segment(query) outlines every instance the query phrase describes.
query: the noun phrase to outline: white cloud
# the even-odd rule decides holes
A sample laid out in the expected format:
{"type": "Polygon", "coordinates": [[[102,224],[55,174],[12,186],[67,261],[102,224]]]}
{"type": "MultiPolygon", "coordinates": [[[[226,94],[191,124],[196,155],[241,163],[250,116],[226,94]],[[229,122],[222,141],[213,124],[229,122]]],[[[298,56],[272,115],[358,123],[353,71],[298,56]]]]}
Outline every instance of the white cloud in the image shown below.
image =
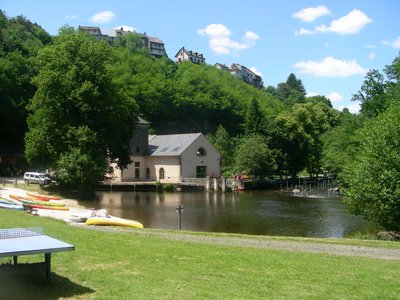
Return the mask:
{"type": "Polygon", "coordinates": [[[95,23],[106,23],[110,21],[111,19],[115,17],[115,15],[112,11],[108,10],[106,11],[104,11],[96,13],[95,15],[90,18],[90,22],[91,21],[95,23]]]}
{"type": "Polygon", "coordinates": [[[260,39],[260,36],[257,34],[251,31],[246,31],[245,35],[245,39],[251,41],[251,40],[254,41],[260,39]]]}
{"type": "Polygon", "coordinates": [[[198,33],[203,36],[207,36],[209,39],[209,45],[212,51],[217,54],[230,54],[232,50],[241,50],[249,48],[255,45],[256,40],[260,39],[259,35],[251,31],[246,31],[245,34],[242,38],[242,42],[238,42],[231,39],[231,32],[228,27],[222,24],[211,24],[203,28],[198,30],[198,33]]]}
{"type": "Polygon", "coordinates": [[[302,28],[300,30],[296,30],[295,33],[296,36],[305,35],[311,35],[317,33],[314,31],[312,31],[308,29],[302,28]]]}
{"type": "Polygon", "coordinates": [[[375,58],[376,54],[375,52],[371,52],[369,55],[369,59],[371,60],[375,58]]]}
{"type": "Polygon", "coordinates": [[[329,99],[333,102],[339,102],[343,100],[343,96],[341,95],[337,92],[332,92],[326,96],[329,99]]]}
{"type": "Polygon", "coordinates": [[[330,32],[336,33],[342,35],[359,33],[358,32],[365,26],[372,21],[367,15],[358,9],[354,9],[345,16],[331,22],[329,26],[323,25],[315,27],[315,31],[323,33],[330,32]]]}
{"type": "Polygon", "coordinates": [[[262,73],[255,68],[257,67],[250,67],[249,69],[257,75],[260,76],[262,76],[262,73]]]}
{"type": "Polygon", "coordinates": [[[318,77],[347,77],[355,75],[363,75],[368,71],[360,66],[355,59],[349,61],[336,59],[332,57],[326,57],[320,62],[311,60],[298,62],[293,66],[299,69],[301,73],[308,74],[318,77]]]}
{"type": "Polygon", "coordinates": [[[375,45],[369,44],[365,46],[365,48],[370,49],[374,49],[377,47],[375,45]]]}
{"type": "Polygon", "coordinates": [[[361,108],[360,103],[358,102],[354,102],[352,103],[347,105],[341,106],[337,109],[341,111],[345,108],[350,109],[348,110],[352,113],[356,113],[355,114],[359,112],[361,108]]]}
{"type": "Polygon", "coordinates": [[[382,41],[382,44],[389,46],[391,46],[391,47],[396,49],[400,49],[400,35],[397,39],[391,42],[389,41],[382,41]]]}
{"type": "MultiPolygon", "coordinates": [[[[325,96],[325,97],[329,99],[333,102],[339,102],[343,100],[343,96],[342,96],[337,92],[331,92],[331,93],[325,96]]],[[[308,92],[306,96],[307,97],[319,96],[322,94],[315,92],[308,92]]]]}
{"type": "Polygon", "coordinates": [[[325,15],[329,15],[330,13],[329,9],[325,6],[323,5],[319,5],[321,6],[306,8],[301,10],[291,15],[294,17],[299,19],[304,22],[311,22],[320,17],[325,15]]]}
{"type": "Polygon", "coordinates": [[[114,29],[119,30],[122,28],[125,31],[135,32],[136,30],[137,29],[131,26],[125,25],[121,25],[116,27],[112,28],[114,29]]]}

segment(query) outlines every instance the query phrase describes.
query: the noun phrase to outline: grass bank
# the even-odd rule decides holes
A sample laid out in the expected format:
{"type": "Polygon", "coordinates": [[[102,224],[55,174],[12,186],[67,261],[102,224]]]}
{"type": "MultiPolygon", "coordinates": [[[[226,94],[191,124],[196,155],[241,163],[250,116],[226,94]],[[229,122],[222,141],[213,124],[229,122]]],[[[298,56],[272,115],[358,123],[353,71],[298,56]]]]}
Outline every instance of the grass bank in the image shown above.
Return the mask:
{"type": "MultiPolygon", "coordinates": [[[[331,255],[224,245],[212,245],[168,240],[156,236],[139,234],[133,230],[111,231],[90,230],[68,225],[61,221],[32,216],[22,212],[0,210],[0,228],[43,226],[46,234],[75,245],[76,251],[54,254],[52,260],[52,281],[46,284],[43,276],[30,276],[1,278],[0,285],[1,295],[7,298],[18,295],[20,299],[52,299],[65,298],[88,299],[264,299],[268,298],[303,299],[329,299],[334,298],[357,299],[399,299],[400,291],[400,262],[363,258],[346,257],[331,255]]],[[[31,262],[43,258],[35,256],[23,258],[31,262]]]]}

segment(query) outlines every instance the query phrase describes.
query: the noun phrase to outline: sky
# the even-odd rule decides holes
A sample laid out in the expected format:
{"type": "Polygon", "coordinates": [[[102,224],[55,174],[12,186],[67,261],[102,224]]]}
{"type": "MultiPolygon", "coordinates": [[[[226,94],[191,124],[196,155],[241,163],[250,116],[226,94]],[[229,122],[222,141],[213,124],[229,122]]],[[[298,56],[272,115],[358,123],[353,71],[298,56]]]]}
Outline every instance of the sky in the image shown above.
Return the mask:
{"type": "Polygon", "coordinates": [[[261,0],[211,0],[193,1],[171,0],[132,0],[128,1],[110,0],[0,0],[0,7],[8,18],[21,15],[38,24],[52,35],[56,35],[62,25],[79,26],[97,26],[103,29],[122,28],[160,38],[164,43],[169,58],[173,59],[181,47],[198,52],[203,53],[207,64],[223,63],[228,65],[235,63],[245,66],[262,76],[264,86],[275,86],[281,82],[285,82],[290,73],[294,73],[298,79],[302,80],[308,96],[323,95],[329,98],[336,109],[341,110],[346,107],[355,114],[359,109],[359,103],[350,99],[361,89],[366,71],[377,68],[382,74],[385,66],[391,64],[400,52],[400,0],[394,0],[283,0],[279,1],[261,0]]]}

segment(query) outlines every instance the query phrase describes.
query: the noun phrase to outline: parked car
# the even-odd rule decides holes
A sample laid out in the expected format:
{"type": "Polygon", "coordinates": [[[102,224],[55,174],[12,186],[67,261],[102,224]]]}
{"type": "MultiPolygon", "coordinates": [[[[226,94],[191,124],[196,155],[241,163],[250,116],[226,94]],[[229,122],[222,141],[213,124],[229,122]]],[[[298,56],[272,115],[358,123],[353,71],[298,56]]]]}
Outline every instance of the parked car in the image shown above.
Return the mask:
{"type": "Polygon", "coordinates": [[[23,177],[25,182],[26,183],[30,184],[31,183],[43,184],[43,185],[51,183],[52,180],[51,179],[48,174],[44,173],[34,172],[25,172],[23,177]]]}

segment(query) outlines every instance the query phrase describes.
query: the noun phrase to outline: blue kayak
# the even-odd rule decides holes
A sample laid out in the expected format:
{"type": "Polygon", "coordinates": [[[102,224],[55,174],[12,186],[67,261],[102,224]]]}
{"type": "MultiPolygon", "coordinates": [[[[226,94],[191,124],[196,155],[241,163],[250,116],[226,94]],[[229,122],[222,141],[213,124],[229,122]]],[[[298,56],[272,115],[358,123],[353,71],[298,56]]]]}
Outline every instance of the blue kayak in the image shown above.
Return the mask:
{"type": "Polygon", "coordinates": [[[9,209],[20,210],[24,210],[23,206],[19,204],[15,204],[0,202],[0,210],[1,208],[4,209],[9,209]]]}

